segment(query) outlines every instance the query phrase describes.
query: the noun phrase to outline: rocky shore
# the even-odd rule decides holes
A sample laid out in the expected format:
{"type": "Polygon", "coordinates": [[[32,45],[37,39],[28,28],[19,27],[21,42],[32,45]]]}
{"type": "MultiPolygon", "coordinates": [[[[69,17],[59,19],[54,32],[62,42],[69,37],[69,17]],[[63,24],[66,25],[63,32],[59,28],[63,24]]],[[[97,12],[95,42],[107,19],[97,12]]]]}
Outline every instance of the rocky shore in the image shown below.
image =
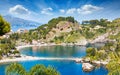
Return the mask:
{"type": "Polygon", "coordinates": [[[94,66],[89,63],[82,63],[82,67],[83,71],[88,72],[93,70],[94,68],[94,66]]]}
{"type": "Polygon", "coordinates": [[[89,58],[81,58],[83,59],[78,59],[74,61],[77,63],[82,63],[82,67],[83,71],[88,72],[92,71],[95,67],[105,66],[110,62],[108,61],[100,61],[94,60],[92,61],[91,62],[89,58]]]}

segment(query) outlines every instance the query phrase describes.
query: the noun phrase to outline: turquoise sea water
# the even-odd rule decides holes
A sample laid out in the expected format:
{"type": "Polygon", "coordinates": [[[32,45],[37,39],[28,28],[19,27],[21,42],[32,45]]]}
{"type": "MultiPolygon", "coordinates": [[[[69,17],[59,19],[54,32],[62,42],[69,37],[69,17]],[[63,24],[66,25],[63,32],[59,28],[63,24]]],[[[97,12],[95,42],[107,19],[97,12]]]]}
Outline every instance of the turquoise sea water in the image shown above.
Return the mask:
{"type": "MultiPolygon", "coordinates": [[[[103,67],[97,68],[94,70],[90,72],[83,72],[82,69],[82,64],[80,63],[76,63],[73,61],[57,61],[53,60],[55,61],[51,60],[39,60],[35,61],[30,61],[18,62],[23,65],[27,71],[29,71],[31,67],[37,64],[43,64],[47,66],[50,65],[54,66],[61,74],[62,75],[107,75],[108,71],[104,68],[103,67]]],[[[66,57],[64,58],[71,57],[82,57],[86,55],[85,49],[86,51],[86,47],[76,46],[48,46],[46,47],[29,47],[21,49],[21,53],[24,54],[33,56],[44,57],[66,57]]],[[[5,64],[3,65],[4,64],[0,65],[0,75],[5,75],[5,67],[10,64],[5,64]]]]}

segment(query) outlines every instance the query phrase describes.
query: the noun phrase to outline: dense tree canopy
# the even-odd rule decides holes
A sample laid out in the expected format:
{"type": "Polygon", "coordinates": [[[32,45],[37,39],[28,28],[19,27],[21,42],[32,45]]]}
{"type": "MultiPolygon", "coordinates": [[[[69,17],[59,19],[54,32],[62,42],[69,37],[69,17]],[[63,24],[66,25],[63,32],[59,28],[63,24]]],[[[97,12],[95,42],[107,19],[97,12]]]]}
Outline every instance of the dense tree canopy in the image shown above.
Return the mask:
{"type": "Polygon", "coordinates": [[[7,65],[6,71],[6,75],[60,75],[60,74],[54,67],[50,66],[47,67],[43,65],[38,64],[32,67],[29,72],[26,71],[22,65],[17,63],[14,63],[12,64],[8,66],[7,65]]]}
{"type": "Polygon", "coordinates": [[[0,35],[4,35],[5,33],[10,32],[10,25],[7,21],[6,22],[0,14],[0,35]]]}
{"type": "Polygon", "coordinates": [[[97,25],[99,25],[104,27],[108,26],[106,25],[110,23],[107,19],[99,19],[101,20],[94,19],[96,20],[91,20],[87,21],[89,20],[82,21],[82,25],[91,25],[93,27],[97,25]]]}

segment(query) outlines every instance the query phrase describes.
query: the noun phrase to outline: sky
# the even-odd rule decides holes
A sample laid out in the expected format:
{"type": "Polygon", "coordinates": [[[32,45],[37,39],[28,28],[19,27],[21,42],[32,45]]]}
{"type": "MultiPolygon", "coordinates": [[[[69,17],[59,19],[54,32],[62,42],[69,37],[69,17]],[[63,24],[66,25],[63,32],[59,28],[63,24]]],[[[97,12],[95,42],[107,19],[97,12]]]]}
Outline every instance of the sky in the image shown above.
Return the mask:
{"type": "Polygon", "coordinates": [[[0,0],[0,14],[4,16],[6,15],[10,15],[16,17],[22,18],[23,19],[30,20],[41,23],[47,23],[50,19],[59,17],[60,16],[66,17],[69,16],[73,16],[78,22],[82,22],[84,20],[98,19],[105,18],[109,20],[112,20],[116,18],[120,18],[120,0],[0,0]]]}

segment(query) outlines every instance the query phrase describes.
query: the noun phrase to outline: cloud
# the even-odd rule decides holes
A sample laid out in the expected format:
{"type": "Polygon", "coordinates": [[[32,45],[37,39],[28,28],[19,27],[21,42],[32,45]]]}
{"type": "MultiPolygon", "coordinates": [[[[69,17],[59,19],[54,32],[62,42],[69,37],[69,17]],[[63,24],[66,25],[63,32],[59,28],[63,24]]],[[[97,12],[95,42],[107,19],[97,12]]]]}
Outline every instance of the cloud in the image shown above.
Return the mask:
{"type": "Polygon", "coordinates": [[[90,5],[85,5],[81,7],[82,10],[86,10],[87,11],[92,10],[90,11],[99,10],[102,8],[100,7],[95,6],[88,4],[90,5]]]}
{"type": "Polygon", "coordinates": [[[30,14],[30,11],[21,5],[16,5],[16,6],[9,8],[9,13],[14,14],[20,14],[21,15],[30,14]]]}
{"type": "Polygon", "coordinates": [[[41,10],[41,14],[50,15],[54,15],[50,12],[54,10],[53,9],[49,7],[50,8],[45,8],[41,10]]]}
{"type": "Polygon", "coordinates": [[[65,10],[63,9],[58,10],[62,13],[65,13],[65,10]]]}
{"type": "Polygon", "coordinates": [[[67,10],[66,13],[67,14],[73,14],[77,12],[79,14],[84,14],[84,15],[93,13],[94,12],[102,9],[104,8],[96,6],[89,4],[87,5],[83,5],[82,7],[78,8],[72,8],[67,10]]]}
{"type": "Polygon", "coordinates": [[[76,8],[70,8],[72,9],[68,9],[66,13],[67,14],[73,14],[76,10],[76,8]]]}
{"type": "Polygon", "coordinates": [[[95,6],[88,4],[90,5],[84,5],[80,8],[77,9],[77,12],[80,14],[90,14],[96,11],[103,9],[102,7],[95,6]]]}
{"type": "Polygon", "coordinates": [[[87,10],[77,9],[78,14],[90,14],[94,11],[87,10]]]}

